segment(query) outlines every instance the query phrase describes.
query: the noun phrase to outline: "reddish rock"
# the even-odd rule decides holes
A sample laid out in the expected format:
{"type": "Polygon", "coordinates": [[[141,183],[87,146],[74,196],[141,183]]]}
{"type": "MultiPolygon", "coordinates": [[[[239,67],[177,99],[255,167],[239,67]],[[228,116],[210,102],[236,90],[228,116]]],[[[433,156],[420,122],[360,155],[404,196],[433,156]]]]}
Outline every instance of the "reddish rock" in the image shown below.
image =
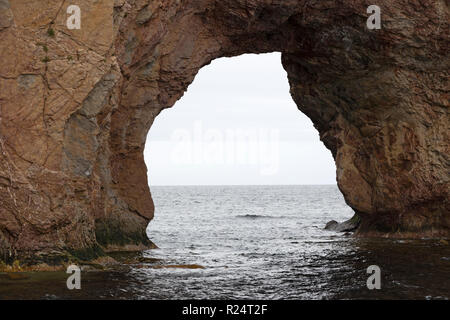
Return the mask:
{"type": "Polygon", "coordinates": [[[68,30],[65,24],[67,2],[60,0],[0,0],[0,258],[8,262],[18,259],[35,263],[75,257],[91,259],[110,249],[140,249],[150,245],[144,231],[153,216],[154,209],[149,190],[143,152],[147,133],[159,111],[172,106],[182,95],[200,68],[216,58],[247,53],[282,52],[282,62],[288,74],[292,97],[301,111],[311,118],[325,146],[330,149],[336,162],[338,185],[348,203],[362,219],[356,234],[363,236],[416,237],[450,237],[449,177],[449,119],[448,92],[449,49],[448,6],[444,0],[379,0],[377,4],[382,10],[382,30],[367,30],[366,1],[243,0],[155,0],[77,1],[82,11],[82,30],[68,30]]]}

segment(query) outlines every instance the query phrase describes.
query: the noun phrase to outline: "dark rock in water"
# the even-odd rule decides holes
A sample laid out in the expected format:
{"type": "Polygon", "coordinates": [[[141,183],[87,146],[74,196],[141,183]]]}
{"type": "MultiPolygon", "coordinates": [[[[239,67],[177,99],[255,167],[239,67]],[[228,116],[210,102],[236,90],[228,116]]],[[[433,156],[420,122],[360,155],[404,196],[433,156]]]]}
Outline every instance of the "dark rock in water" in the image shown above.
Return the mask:
{"type": "Polygon", "coordinates": [[[329,221],[326,225],[324,229],[327,230],[334,230],[338,224],[338,222],[334,220],[330,220],[332,221],[329,221]]]}
{"type": "Polygon", "coordinates": [[[355,214],[352,218],[344,222],[340,223],[334,220],[329,221],[326,225],[324,229],[327,230],[341,232],[348,232],[355,231],[356,229],[359,225],[360,221],[359,217],[355,214]]]}
{"type": "Polygon", "coordinates": [[[202,266],[197,264],[187,264],[185,265],[161,265],[147,266],[154,269],[172,268],[173,269],[204,269],[206,268],[202,266]]]}

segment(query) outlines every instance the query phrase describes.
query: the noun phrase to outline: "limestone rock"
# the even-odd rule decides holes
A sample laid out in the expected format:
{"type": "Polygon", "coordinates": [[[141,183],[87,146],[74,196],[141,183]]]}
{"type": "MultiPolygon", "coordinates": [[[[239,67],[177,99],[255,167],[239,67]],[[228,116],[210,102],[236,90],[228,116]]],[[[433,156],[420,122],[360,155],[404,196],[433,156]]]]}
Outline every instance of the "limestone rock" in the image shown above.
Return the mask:
{"type": "Polygon", "coordinates": [[[75,255],[84,259],[95,258],[108,249],[125,247],[139,249],[150,245],[144,230],[154,213],[143,155],[146,136],[156,116],[165,108],[171,107],[182,95],[201,67],[216,58],[251,53],[282,52],[282,62],[288,74],[292,97],[301,111],[311,118],[325,146],[331,150],[337,166],[337,183],[347,202],[362,218],[356,234],[363,236],[418,237],[450,237],[449,168],[449,96],[448,79],[449,9],[445,0],[380,0],[376,3],[382,8],[382,29],[367,30],[367,1],[246,0],[104,0],[100,1],[78,0],[82,15],[81,30],[68,30],[66,24],[68,2],[61,0],[0,0],[0,259],[10,263],[16,259],[32,263],[66,260],[75,255]]]}

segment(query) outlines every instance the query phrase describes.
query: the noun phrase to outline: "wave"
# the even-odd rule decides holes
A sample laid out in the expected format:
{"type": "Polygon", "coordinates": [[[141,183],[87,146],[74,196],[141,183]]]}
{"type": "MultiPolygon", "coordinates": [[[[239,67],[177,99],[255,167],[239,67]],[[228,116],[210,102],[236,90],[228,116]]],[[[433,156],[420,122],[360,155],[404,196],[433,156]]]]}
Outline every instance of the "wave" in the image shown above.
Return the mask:
{"type": "Polygon", "coordinates": [[[251,214],[248,214],[244,215],[238,215],[234,216],[237,218],[254,219],[267,219],[282,218],[280,217],[273,216],[267,215],[261,215],[251,214]]]}

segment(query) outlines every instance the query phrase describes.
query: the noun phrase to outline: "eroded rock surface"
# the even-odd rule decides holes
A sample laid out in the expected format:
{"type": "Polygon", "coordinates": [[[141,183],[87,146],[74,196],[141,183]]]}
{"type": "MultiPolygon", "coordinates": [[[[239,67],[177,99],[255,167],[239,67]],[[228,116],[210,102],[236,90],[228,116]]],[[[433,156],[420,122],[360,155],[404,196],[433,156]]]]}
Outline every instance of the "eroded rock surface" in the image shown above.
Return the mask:
{"type": "Polygon", "coordinates": [[[144,230],[153,216],[154,209],[149,190],[143,152],[147,133],[160,111],[173,105],[182,95],[201,67],[219,57],[279,51],[289,79],[291,94],[299,109],[312,119],[324,144],[333,154],[337,168],[337,181],[346,201],[362,219],[356,234],[404,237],[450,237],[449,173],[449,119],[448,93],[449,47],[448,8],[446,0],[379,0],[376,4],[382,8],[382,30],[367,30],[367,1],[247,0],[124,0],[78,1],[0,0],[0,259],[9,262],[18,259],[26,262],[67,260],[76,257],[91,259],[108,250],[144,248],[150,244],[144,230]],[[79,5],[82,13],[82,30],[68,30],[66,9],[69,4],[79,5]]]}

